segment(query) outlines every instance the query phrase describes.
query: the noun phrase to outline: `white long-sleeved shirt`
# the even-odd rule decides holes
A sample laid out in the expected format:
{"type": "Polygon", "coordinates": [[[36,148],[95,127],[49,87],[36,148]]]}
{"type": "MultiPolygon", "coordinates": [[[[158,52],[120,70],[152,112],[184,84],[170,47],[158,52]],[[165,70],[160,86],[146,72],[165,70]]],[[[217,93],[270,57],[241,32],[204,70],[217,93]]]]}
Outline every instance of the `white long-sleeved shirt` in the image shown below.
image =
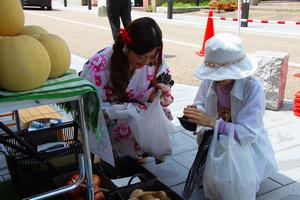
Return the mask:
{"type": "MultiPolygon", "coordinates": [[[[273,173],[277,171],[277,165],[272,148],[271,143],[268,137],[266,129],[264,127],[263,118],[265,110],[265,96],[261,85],[259,81],[252,77],[247,77],[247,78],[236,80],[231,91],[231,115],[232,123],[240,141],[241,146],[249,144],[252,146],[252,155],[256,164],[256,170],[259,180],[265,179],[273,173]]],[[[214,118],[217,114],[217,104],[218,98],[215,89],[215,82],[208,80],[204,80],[201,85],[195,98],[194,103],[203,107],[208,115],[214,118]]]]}

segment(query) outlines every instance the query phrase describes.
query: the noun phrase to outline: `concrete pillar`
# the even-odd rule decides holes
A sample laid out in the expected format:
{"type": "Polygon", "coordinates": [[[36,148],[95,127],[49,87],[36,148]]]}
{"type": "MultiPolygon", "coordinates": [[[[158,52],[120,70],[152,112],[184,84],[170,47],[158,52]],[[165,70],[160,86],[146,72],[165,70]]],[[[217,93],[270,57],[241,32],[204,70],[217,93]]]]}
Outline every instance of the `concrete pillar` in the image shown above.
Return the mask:
{"type": "Polygon", "coordinates": [[[106,1],[107,0],[98,0],[98,5],[97,3],[98,11],[98,16],[101,17],[105,17],[107,16],[106,1]]]}
{"type": "Polygon", "coordinates": [[[157,3],[156,0],[151,0],[151,4],[152,12],[156,12],[157,3]]]}
{"type": "Polygon", "coordinates": [[[288,64],[289,54],[284,52],[268,51],[257,51],[254,55],[259,61],[259,66],[257,71],[254,76],[260,80],[263,86],[265,92],[266,100],[266,109],[274,110],[278,110],[283,104],[285,91],[286,83],[288,68],[288,64]]]}

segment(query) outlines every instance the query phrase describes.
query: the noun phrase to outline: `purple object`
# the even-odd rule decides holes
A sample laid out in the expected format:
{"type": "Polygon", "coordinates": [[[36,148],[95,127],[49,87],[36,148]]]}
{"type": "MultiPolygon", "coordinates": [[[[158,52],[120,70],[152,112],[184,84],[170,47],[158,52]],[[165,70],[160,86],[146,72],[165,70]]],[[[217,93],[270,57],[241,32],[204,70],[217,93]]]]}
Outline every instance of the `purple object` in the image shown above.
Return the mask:
{"type": "MultiPolygon", "coordinates": [[[[218,127],[218,134],[221,135],[226,135],[226,136],[228,135],[228,131],[227,131],[228,129],[227,122],[226,122],[222,120],[222,121],[219,122],[218,127]]],[[[239,142],[239,139],[237,134],[235,130],[234,131],[234,139],[239,142]]]]}

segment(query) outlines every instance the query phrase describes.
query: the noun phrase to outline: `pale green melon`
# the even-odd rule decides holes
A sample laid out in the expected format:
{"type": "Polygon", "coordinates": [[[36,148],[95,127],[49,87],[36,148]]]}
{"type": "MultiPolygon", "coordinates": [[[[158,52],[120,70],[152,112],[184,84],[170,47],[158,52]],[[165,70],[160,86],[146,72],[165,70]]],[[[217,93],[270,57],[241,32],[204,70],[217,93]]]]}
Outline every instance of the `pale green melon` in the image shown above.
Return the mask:
{"type": "Polygon", "coordinates": [[[37,35],[37,36],[45,34],[48,34],[47,30],[42,27],[35,25],[32,25],[28,26],[24,26],[24,30],[23,28],[22,32],[20,32],[20,35],[26,35],[33,36],[37,35]]]}
{"type": "Polygon", "coordinates": [[[0,38],[0,87],[10,91],[25,91],[34,89],[41,86],[48,78],[50,73],[51,67],[50,59],[46,49],[44,47],[39,41],[30,36],[20,35],[21,36],[5,37],[0,38]]]}
{"type": "Polygon", "coordinates": [[[36,37],[46,49],[49,55],[51,62],[51,71],[49,77],[50,78],[55,78],[60,76],[64,74],[70,67],[71,57],[71,53],[69,48],[67,44],[62,38],[57,35],[53,34],[44,34],[46,35],[41,35],[37,37],[36,37]]]}
{"type": "Polygon", "coordinates": [[[0,35],[3,36],[12,36],[16,35],[22,31],[23,29],[25,20],[24,15],[23,9],[21,5],[20,0],[0,0],[0,35]]]}

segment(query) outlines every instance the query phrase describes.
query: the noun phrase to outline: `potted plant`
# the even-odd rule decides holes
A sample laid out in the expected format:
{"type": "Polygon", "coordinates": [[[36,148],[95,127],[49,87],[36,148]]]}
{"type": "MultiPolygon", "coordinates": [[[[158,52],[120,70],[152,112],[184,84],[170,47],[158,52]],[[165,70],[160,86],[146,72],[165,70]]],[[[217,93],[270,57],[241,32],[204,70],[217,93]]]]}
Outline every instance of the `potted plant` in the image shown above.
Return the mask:
{"type": "Polygon", "coordinates": [[[233,10],[237,10],[238,8],[238,1],[236,0],[232,0],[231,7],[233,10]]]}
{"type": "Polygon", "coordinates": [[[231,10],[231,0],[221,0],[222,6],[222,10],[223,8],[226,12],[227,11],[231,10]]]}
{"type": "Polygon", "coordinates": [[[211,0],[209,3],[209,8],[212,9],[218,9],[219,12],[222,8],[222,4],[221,0],[211,0]]]}
{"type": "Polygon", "coordinates": [[[221,0],[222,2],[222,9],[224,9],[226,11],[233,11],[237,9],[237,4],[238,6],[237,0],[221,0]]]}

